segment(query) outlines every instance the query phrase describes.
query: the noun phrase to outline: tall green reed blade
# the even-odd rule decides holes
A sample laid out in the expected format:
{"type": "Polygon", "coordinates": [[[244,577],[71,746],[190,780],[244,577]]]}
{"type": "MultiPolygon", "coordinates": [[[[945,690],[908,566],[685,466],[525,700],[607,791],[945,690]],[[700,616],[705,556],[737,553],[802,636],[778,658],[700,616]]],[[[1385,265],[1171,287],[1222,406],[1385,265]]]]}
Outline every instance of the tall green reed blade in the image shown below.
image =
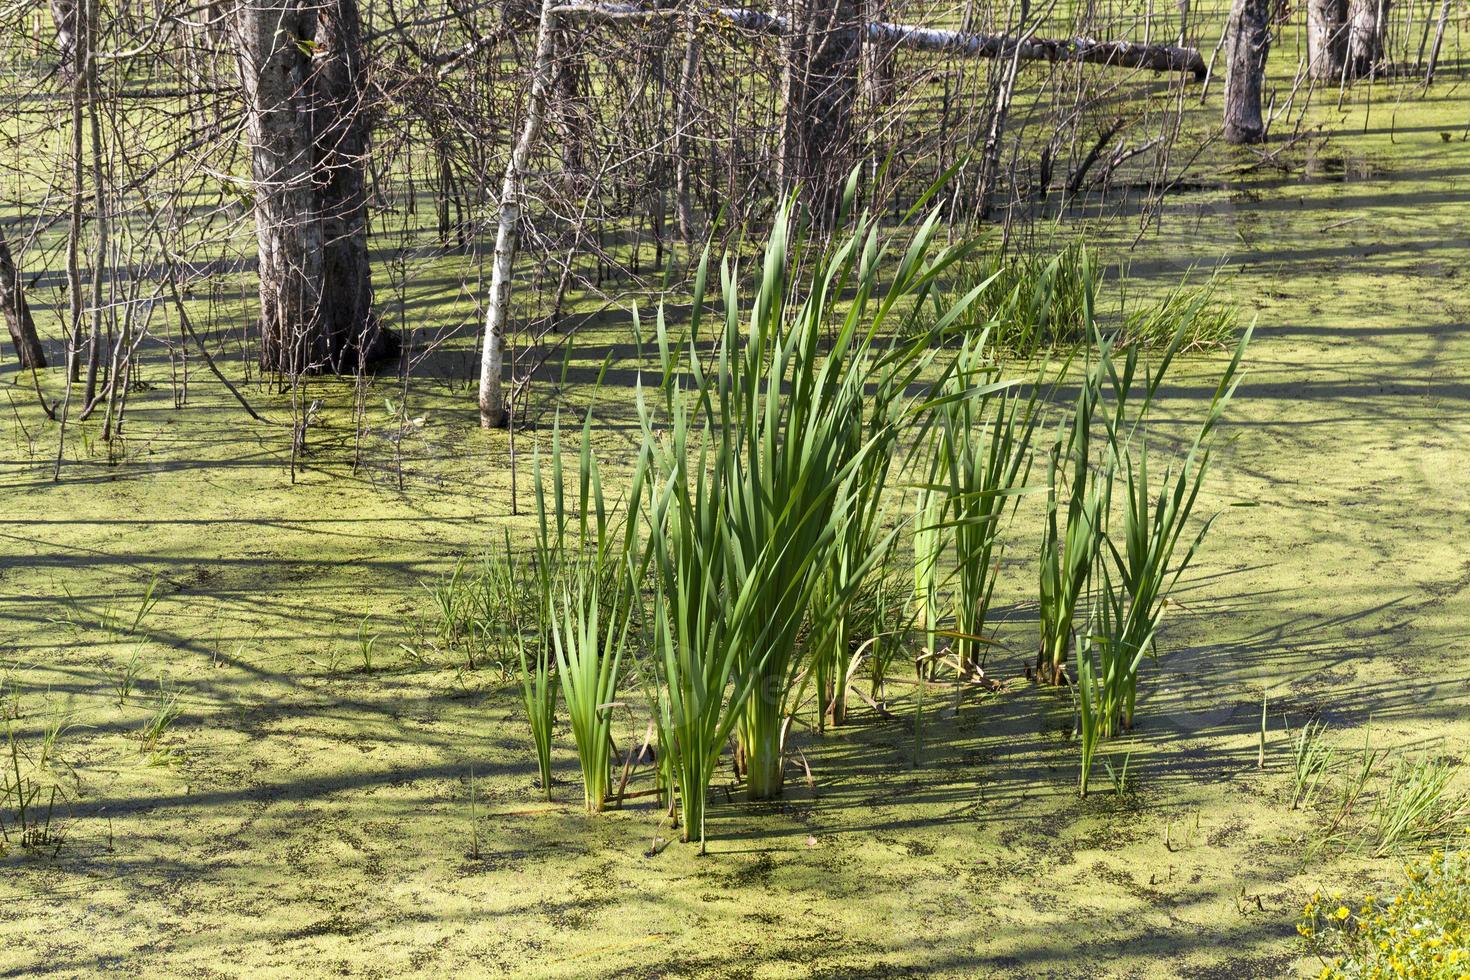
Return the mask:
{"type": "Polygon", "coordinates": [[[944,492],[936,486],[921,486],[916,493],[911,540],[914,554],[913,567],[913,594],[916,624],[923,633],[922,654],[934,655],[937,651],[941,627],[942,609],[941,585],[943,578],[940,562],[948,549],[948,534],[944,522],[944,492]]]}
{"type": "Polygon", "coordinates": [[[603,809],[610,785],[612,715],[623,658],[629,642],[634,596],[626,563],[629,542],[618,540],[604,496],[597,462],[591,450],[592,412],[585,416],[577,462],[577,486],[574,500],[566,495],[560,421],[554,426],[551,453],[551,491],[548,496],[539,455],[535,463],[538,523],[537,550],[545,608],[543,613],[582,773],[586,809],[593,814],[603,809]]]}
{"type": "MultiPolygon", "coordinates": [[[[830,614],[826,642],[811,651],[811,672],[819,700],[818,728],[829,722],[836,727],[846,722],[847,691],[855,665],[854,599],[867,593],[865,587],[874,569],[884,568],[897,538],[885,530],[886,509],[883,500],[896,455],[888,451],[862,452],[861,442],[870,441],[877,445],[886,444],[885,430],[898,424],[891,399],[877,399],[872,413],[862,430],[853,429],[848,453],[862,459],[839,492],[831,518],[838,530],[818,585],[814,612],[830,614]]],[[[887,624],[874,623],[873,632],[884,630],[887,624]]]]}
{"type": "MultiPolygon", "coordinates": [[[[545,798],[551,801],[552,787],[552,739],[555,722],[557,694],[557,680],[555,676],[555,656],[551,646],[540,632],[528,640],[525,629],[515,628],[511,632],[511,640],[518,654],[520,684],[537,763],[540,782],[545,798]]],[[[514,562],[507,551],[507,562],[514,562]]]]}
{"type": "MultiPolygon", "coordinates": [[[[1213,516],[1205,520],[1176,563],[1175,558],[1210,466],[1209,441],[1240,381],[1239,369],[1252,332],[1246,329],[1218,382],[1211,404],[1180,465],[1167,468],[1156,489],[1150,480],[1146,445],[1133,449],[1134,431],[1123,432],[1121,412],[1108,429],[1112,466],[1122,474],[1121,548],[1111,527],[1105,539],[1112,569],[1105,568],[1102,603],[1109,614],[1103,629],[1115,687],[1108,701],[1112,713],[1101,722],[1105,737],[1133,728],[1137,697],[1138,673],[1145,655],[1151,655],[1170,592],[1190,565],[1214,522],[1213,516]]],[[[1129,363],[1115,381],[1115,396],[1120,406],[1127,401],[1134,354],[1130,350],[1129,363]]],[[[1188,320],[1182,318],[1175,330],[1175,343],[1194,333],[1188,320]]],[[[1147,410],[1161,372],[1147,384],[1141,411],[1147,410]]]]}
{"type": "Polygon", "coordinates": [[[1078,679],[1075,694],[1078,716],[1078,727],[1081,761],[1079,780],[1079,796],[1086,798],[1090,775],[1093,768],[1096,749],[1101,737],[1101,719],[1104,706],[1106,682],[1100,683],[1096,675],[1093,646],[1087,637],[1079,646],[1077,669],[1078,679]]]}
{"type": "Polygon", "coordinates": [[[931,487],[943,491],[943,520],[955,546],[953,639],[957,670],[964,675],[983,665],[989,609],[997,577],[999,527],[1008,507],[1013,513],[1030,469],[1029,445],[1038,419],[1036,385],[1025,398],[1013,386],[1001,384],[999,364],[987,350],[988,330],[962,341],[948,385],[957,397],[944,400],[937,409],[941,420],[930,480],[931,487]]]}
{"type": "Polygon", "coordinates": [[[552,673],[553,656],[546,643],[527,644],[523,637],[517,637],[520,657],[522,694],[537,760],[539,780],[546,800],[552,799],[552,774],[551,751],[556,709],[556,683],[552,673]]]}
{"type": "Polygon", "coordinates": [[[1109,350],[1105,341],[1099,349],[1099,362],[1084,379],[1074,416],[1060,424],[1048,456],[1047,506],[1040,563],[1039,594],[1040,644],[1037,663],[1037,678],[1053,684],[1064,684],[1069,653],[1074,641],[1074,623],[1078,605],[1101,546],[1107,486],[1111,478],[1111,471],[1094,472],[1091,455],[1091,427],[1101,393],[1102,369],[1109,350]],[[1064,479],[1069,492],[1065,504],[1065,524],[1058,517],[1064,511],[1059,492],[1064,479]]]}

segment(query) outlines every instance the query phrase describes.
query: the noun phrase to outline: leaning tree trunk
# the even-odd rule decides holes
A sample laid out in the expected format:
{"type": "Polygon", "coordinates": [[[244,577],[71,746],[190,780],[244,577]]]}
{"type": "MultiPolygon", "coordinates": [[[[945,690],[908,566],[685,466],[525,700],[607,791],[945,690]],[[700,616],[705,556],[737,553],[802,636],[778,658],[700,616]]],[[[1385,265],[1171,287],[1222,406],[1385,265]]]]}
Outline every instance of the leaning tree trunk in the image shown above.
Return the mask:
{"type": "Polygon", "coordinates": [[[802,185],[811,213],[820,224],[831,225],[837,217],[845,182],[854,162],[853,125],[864,31],[862,0],[797,0],[796,30],[788,67],[789,129],[784,161],[785,173],[802,185]]]}
{"type": "Polygon", "coordinates": [[[46,367],[46,362],[29,307],[24,295],[20,274],[4,239],[0,237],[0,305],[21,369],[37,369],[46,367]]]}
{"type": "Polygon", "coordinates": [[[498,207],[498,225],[482,351],[479,390],[480,422],[484,429],[504,426],[508,418],[503,389],[505,331],[509,314],[512,270],[517,249],[524,179],[544,120],[549,91],[554,80],[553,41],[558,19],[554,11],[556,0],[542,0],[527,108],[523,126],[507,162],[498,207]]]}
{"type": "Polygon", "coordinates": [[[1348,75],[1353,78],[1368,77],[1374,70],[1384,55],[1387,24],[1388,0],[1348,0],[1347,21],[1346,59],[1348,75]]]}
{"type": "Polygon", "coordinates": [[[1432,83],[1441,51],[1451,6],[1451,0],[1444,0],[1440,12],[1435,32],[1434,41],[1430,53],[1425,76],[1425,86],[1432,83]]]}
{"type": "Polygon", "coordinates": [[[1262,116],[1262,92],[1270,38],[1270,0],[1234,0],[1227,31],[1228,71],[1225,89],[1224,134],[1228,142],[1238,144],[1255,143],[1264,140],[1265,128],[1262,116]]]}
{"type": "Polygon", "coordinates": [[[1307,31],[1308,73],[1310,77],[1321,80],[1337,79],[1341,74],[1346,41],[1346,0],[1308,0],[1307,11],[1307,31]]]}
{"type": "Polygon", "coordinates": [[[396,338],[380,329],[372,313],[372,291],[367,246],[367,216],[364,171],[367,146],[361,30],[356,0],[328,0],[320,5],[301,0],[252,0],[240,8],[239,61],[247,112],[258,246],[262,369],[292,376],[305,372],[350,371],[393,353],[396,338]]]}

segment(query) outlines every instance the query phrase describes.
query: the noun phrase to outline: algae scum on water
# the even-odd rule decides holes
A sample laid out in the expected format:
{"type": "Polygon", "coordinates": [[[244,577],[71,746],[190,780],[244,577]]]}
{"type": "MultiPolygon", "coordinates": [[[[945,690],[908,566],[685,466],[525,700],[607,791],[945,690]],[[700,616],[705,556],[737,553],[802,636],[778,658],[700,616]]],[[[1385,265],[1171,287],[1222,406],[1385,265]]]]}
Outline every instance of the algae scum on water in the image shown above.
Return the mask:
{"type": "MultiPolygon", "coordinates": [[[[157,357],[140,369],[123,437],[104,444],[95,419],[69,430],[56,474],[57,425],[36,409],[33,382],[58,395],[62,380],[5,367],[0,549],[0,971],[6,975],[287,976],[1287,976],[1322,968],[1298,922],[1329,930],[1336,894],[1395,894],[1407,860],[1438,874],[1466,828],[1470,613],[1470,394],[1469,143],[1440,135],[1470,104],[1448,79],[1412,102],[1317,108],[1331,139],[1284,148],[1279,169],[1223,153],[1210,180],[1167,197],[1146,228],[1107,223],[1072,255],[1101,279],[1063,304],[1083,325],[1191,321],[1191,335],[1070,355],[1061,339],[1027,359],[979,329],[952,345],[942,331],[993,315],[951,287],[962,271],[980,283],[997,269],[966,261],[877,310],[924,216],[871,229],[894,248],[868,282],[858,259],[802,267],[850,272],[820,307],[778,304],[805,292],[747,254],[727,282],[737,319],[728,323],[713,255],[702,339],[730,330],[726,365],[687,345],[689,292],[588,327],[541,372],[516,435],[478,429],[466,386],[474,351],[442,352],[439,378],[312,379],[303,406],[255,378],[241,389],[273,421],[309,414],[309,426],[253,424],[206,367],[157,357]],[[1172,570],[1214,518],[1178,582],[1130,559],[1129,529],[1151,540],[1123,511],[1184,475],[1172,570]],[[787,469],[758,474],[718,437],[738,431],[787,469]],[[803,384],[820,408],[779,439],[762,420],[797,411],[803,384]],[[867,524],[842,523],[863,479],[883,502],[867,524]],[[688,583],[747,598],[701,619],[688,583]],[[706,506],[757,517],[715,533],[706,506]],[[652,514],[684,520],[658,547],[652,514]],[[952,570],[956,553],[979,555],[968,580],[952,570]],[[1077,448],[1083,411],[1098,443],[1077,448]],[[1004,432],[1000,456],[974,438],[1004,432]],[[855,309],[850,349],[833,346],[855,309]]],[[[936,227],[929,258],[952,246],[936,227]]]]}

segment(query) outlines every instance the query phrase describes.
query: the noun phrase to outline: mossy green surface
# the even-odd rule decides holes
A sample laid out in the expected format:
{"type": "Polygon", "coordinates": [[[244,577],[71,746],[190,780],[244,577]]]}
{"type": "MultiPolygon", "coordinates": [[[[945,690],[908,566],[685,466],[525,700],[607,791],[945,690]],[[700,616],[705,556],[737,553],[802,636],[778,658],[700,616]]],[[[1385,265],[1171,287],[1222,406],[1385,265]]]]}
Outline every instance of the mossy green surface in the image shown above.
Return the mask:
{"type": "MultiPolygon", "coordinates": [[[[715,788],[708,857],[679,842],[646,798],[597,818],[583,815],[568,738],[560,737],[555,803],[543,804],[515,689],[499,671],[436,648],[420,626],[429,609],[421,583],[530,524],[512,516],[507,436],[478,431],[465,387],[418,383],[403,427],[375,406],[356,470],[345,392],[316,383],[329,405],[293,483],[288,428],[251,424],[196,364],[187,407],[174,410],[165,365],[130,405],[126,458],[110,465],[93,423],[70,434],[59,482],[50,478],[56,431],[29,407],[28,378],[3,375],[17,412],[0,422],[0,676],[19,713],[13,729],[34,762],[47,725],[68,718],[47,766],[26,776],[59,787],[59,849],[0,857],[0,974],[19,976],[689,976],[1283,976],[1304,965],[1293,928],[1305,895],[1392,878],[1397,864],[1329,851],[1303,863],[1322,815],[1288,809],[1287,719],[1293,727],[1320,711],[1334,740],[1356,747],[1370,718],[1375,742],[1463,756],[1470,740],[1469,402],[1470,146],[1459,135],[1469,104],[1447,78],[1426,98],[1378,106],[1322,114],[1336,134],[1301,173],[1253,173],[1217,190],[1175,195],[1133,254],[1133,276],[1160,290],[1191,266],[1228,262],[1227,291],[1259,325],[1201,511],[1222,513],[1163,630],[1161,662],[1147,665],[1138,732],[1125,741],[1135,793],[1078,800],[1067,697],[1018,682],[1006,694],[929,697],[919,767],[910,725],[857,710],[851,727],[797,738],[816,782],[793,775],[783,802],[754,806],[715,788]],[[156,709],[160,682],[184,707],[152,755],[135,736],[156,709]],[[372,672],[355,659],[362,617],[383,633],[372,672]],[[1267,766],[1255,766],[1263,687],[1269,707],[1267,766]],[[128,628],[153,575],[160,600],[135,631],[128,628]],[[142,669],[126,699],[116,687],[135,651],[142,669]]],[[[637,363],[624,325],[589,331],[576,357],[589,374],[616,345],[599,442],[611,485],[633,442],[626,389],[637,363]]],[[[991,673],[1014,677],[1033,646],[1034,515],[1022,511],[1001,583],[1008,619],[991,673]]],[[[1192,356],[1167,385],[1161,418],[1197,418],[1215,362],[1192,356]]],[[[550,422],[544,384],[538,430],[520,434],[519,505],[529,512],[530,450],[550,422]]],[[[281,420],[286,404],[252,384],[245,393],[281,420]]],[[[642,722],[625,721],[617,739],[641,738],[642,722]]]]}

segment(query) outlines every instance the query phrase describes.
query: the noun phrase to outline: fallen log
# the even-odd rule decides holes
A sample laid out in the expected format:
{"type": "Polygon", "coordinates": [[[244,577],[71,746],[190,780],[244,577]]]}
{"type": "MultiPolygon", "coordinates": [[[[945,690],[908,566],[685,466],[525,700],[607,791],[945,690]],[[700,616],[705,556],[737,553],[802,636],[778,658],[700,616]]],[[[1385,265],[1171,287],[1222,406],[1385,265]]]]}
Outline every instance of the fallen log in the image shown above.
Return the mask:
{"type": "MultiPolygon", "coordinates": [[[[1071,61],[1159,72],[1191,73],[1197,81],[1205,77],[1207,69],[1199,50],[1190,47],[1080,38],[1061,39],[984,34],[874,21],[867,25],[868,39],[903,49],[951,54],[959,57],[992,58],[1017,56],[1020,60],[1056,62],[1071,61]]],[[[552,11],[560,16],[605,22],[654,19],[686,15],[685,9],[649,8],[634,4],[577,2],[558,6],[552,11]]],[[[715,7],[704,10],[705,19],[726,22],[737,28],[769,35],[783,35],[787,29],[785,17],[741,7],[715,7]]]]}

